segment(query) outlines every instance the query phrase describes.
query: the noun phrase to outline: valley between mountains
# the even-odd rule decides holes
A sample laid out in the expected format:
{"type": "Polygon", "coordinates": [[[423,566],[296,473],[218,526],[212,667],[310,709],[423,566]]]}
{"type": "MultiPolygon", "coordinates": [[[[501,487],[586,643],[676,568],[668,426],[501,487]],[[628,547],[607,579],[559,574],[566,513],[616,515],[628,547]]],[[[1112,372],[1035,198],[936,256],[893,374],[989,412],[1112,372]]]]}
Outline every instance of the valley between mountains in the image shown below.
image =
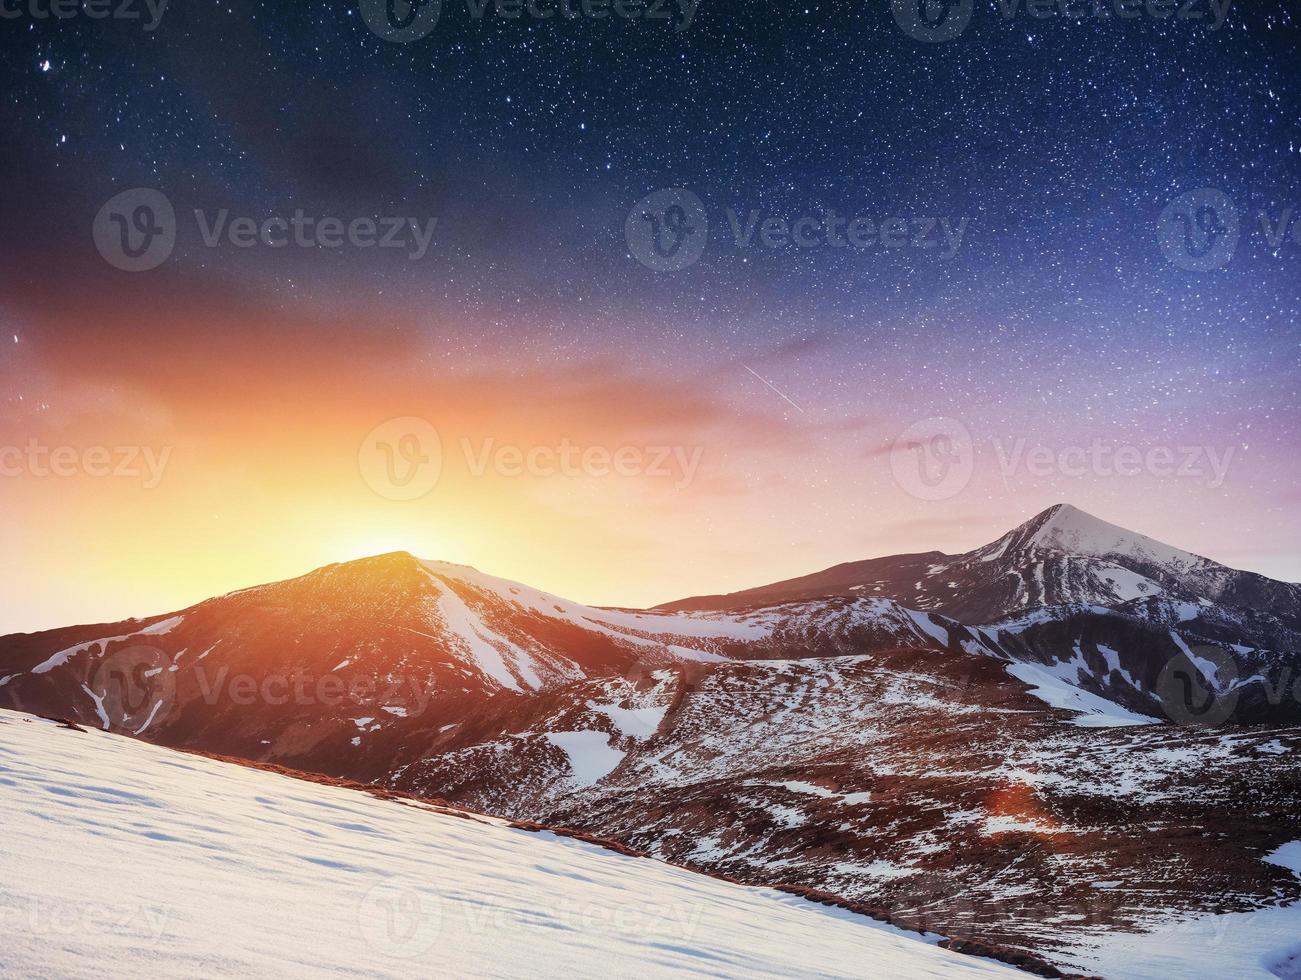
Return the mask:
{"type": "Polygon", "coordinates": [[[687,598],[650,611],[591,608],[471,569],[396,553],[333,566],[147,619],[0,638],[0,707],[60,719],[166,746],[251,760],[442,801],[500,817],[579,829],[680,865],[756,884],[804,886],[874,908],[902,926],[1040,958],[1063,972],[1125,976],[1211,975],[1301,977],[1301,881],[1288,856],[1301,835],[1301,587],[1237,571],[1060,504],[967,555],[928,553],[874,559],[731,595],[687,598]]]}

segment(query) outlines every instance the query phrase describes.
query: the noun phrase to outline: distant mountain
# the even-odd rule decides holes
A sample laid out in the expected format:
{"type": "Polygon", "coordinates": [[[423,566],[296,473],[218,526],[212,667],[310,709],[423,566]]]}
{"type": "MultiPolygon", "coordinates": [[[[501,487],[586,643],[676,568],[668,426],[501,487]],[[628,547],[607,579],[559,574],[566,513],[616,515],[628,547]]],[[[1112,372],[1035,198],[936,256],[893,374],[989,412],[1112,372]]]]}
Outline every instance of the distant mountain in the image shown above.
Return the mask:
{"type": "Polygon", "coordinates": [[[1150,929],[1174,916],[1246,910],[1299,897],[1298,882],[1259,858],[1298,836],[1294,815],[1301,810],[1301,706],[1288,687],[1298,675],[1298,587],[1227,568],[1060,505],[965,556],[932,553],[860,562],[734,596],[698,598],[646,611],[592,608],[468,568],[396,553],[327,567],[296,579],[241,591],[160,617],[0,638],[0,707],[61,718],[167,745],[230,755],[449,800],[490,813],[579,827],[681,863],[757,883],[789,882],[878,905],[917,928],[1047,955],[1081,970],[1095,929],[1150,929]]]}
{"type": "Polygon", "coordinates": [[[1254,573],[1238,571],[1108,523],[1065,503],[1048,509],[988,545],[955,557],[938,552],[882,558],[844,564],[807,576],[726,595],[696,597],[662,605],[661,610],[737,610],[834,595],[887,597],[913,608],[937,612],[964,622],[986,623],[1029,609],[1070,604],[1108,606],[1154,597],[1193,603],[1210,602],[1229,608],[1277,617],[1280,628],[1301,632],[1301,586],[1278,582],[1254,573]]]}
{"type": "Polygon", "coordinates": [[[1067,504],[1054,506],[981,548],[955,557],[936,552],[875,559],[841,565],[811,575],[727,595],[695,597],[657,607],[664,611],[742,611],[831,597],[879,597],[963,623],[979,642],[965,648],[1046,667],[1061,682],[1158,718],[1170,715],[1161,679],[1180,658],[1204,669],[1193,671],[1193,683],[1203,685],[1207,696],[1234,694],[1234,718],[1249,723],[1301,722],[1301,705],[1288,688],[1301,648],[1301,586],[1230,568],[1106,522],[1067,504]]]}

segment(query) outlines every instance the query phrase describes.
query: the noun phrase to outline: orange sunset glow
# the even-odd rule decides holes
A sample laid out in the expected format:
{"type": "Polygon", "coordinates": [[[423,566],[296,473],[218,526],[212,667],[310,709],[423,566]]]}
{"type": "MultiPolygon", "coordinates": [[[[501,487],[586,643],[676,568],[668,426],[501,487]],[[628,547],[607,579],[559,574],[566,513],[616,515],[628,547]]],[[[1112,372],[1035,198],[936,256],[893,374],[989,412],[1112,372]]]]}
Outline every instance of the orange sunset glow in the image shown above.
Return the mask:
{"type": "MultiPolygon", "coordinates": [[[[1186,514],[1264,475],[1263,460],[1241,449],[1222,488],[1140,474],[1125,480],[1004,469],[1016,438],[1053,447],[1085,443],[1081,431],[1044,426],[1028,405],[971,406],[975,467],[966,492],[945,501],[922,500],[896,478],[891,452],[906,426],[934,414],[917,394],[861,371],[862,405],[853,413],[825,403],[812,379],[828,362],[824,344],[797,351],[757,349],[741,362],[719,358],[684,378],[636,371],[605,357],[563,368],[499,367],[408,335],[394,352],[377,338],[328,350],[315,343],[311,325],[281,319],[274,334],[255,334],[226,322],[193,332],[183,310],[165,331],[155,321],[148,346],[115,344],[92,331],[75,347],[49,347],[39,331],[21,336],[6,361],[13,389],[0,422],[0,442],[15,448],[0,499],[20,520],[6,524],[5,628],[28,631],[70,621],[144,615],[350,558],[396,550],[473,566],[595,604],[641,607],[689,594],[730,591],[848,560],[922,548],[957,552],[985,542],[1029,512],[1065,497],[1174,537],[1228,562],[1287,574],[1289,561],[1242,532],[1270,528],[1269,511],[1245,511],[1233,529],[1186,514]],[[413,500],[383,488],[383,460],[362,455],[367,436],[390,419],[413,419],[437,433],[436,482],[413,500]],[[79,462],[65,475],[49,474],[18,453],[34,443],[44,451],[71,450],[79,462]],[[111,468],[127,475],[88,476],[81,454],[98,447],[118,449],[111,468]],[[1168,497],[1159,512],[1145,506],[1133,490],[1161,486],[1168,497]],[[780,381],[780,395],[756,378],[780,381]]],[[[1129,427],[1112,426],[1113,442],[1138,441],[1129,427]]]]}

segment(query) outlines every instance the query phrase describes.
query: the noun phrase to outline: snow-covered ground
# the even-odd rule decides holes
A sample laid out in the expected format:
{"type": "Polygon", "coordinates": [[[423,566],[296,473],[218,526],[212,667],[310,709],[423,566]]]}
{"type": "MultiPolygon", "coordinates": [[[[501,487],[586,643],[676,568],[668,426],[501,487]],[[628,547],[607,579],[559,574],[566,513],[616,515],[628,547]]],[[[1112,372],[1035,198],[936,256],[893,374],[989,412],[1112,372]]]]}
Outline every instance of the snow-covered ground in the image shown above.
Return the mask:
{"type": "Polygon", "coordinates": [[[746,888],[565,838],[513,829],[496,820],[459,816],[174,752],[101,732],[77,732],[11,712],[0,713],[0,975],[29,977],[386,976],[431,975],[469,977],[574,976],[1023,977],[1002,964],[952,954],[913,934],[770,890],[746,888]]]}
{"type": "Polygon", "coordinates": [[[1079,688],[1071,678],[1078,680],[1083,661],[1077,645],[1077,660],[1048,666],[1029,663],[1014,663],[1007,666],[1007,672],[1031,687],[1029,693],[1053,707],[1079,712],[1070,722],[1081,727],[1123,727],[1159,724],[1158,720],[1129,710],[1118,704],[1079,688]]]}
{"type": "MultiPolygon", "coordinates": [[[[1301,904],[1266,908],[1251,912],[1202,916],[1142,934],[1114,934],[1104,938],[1097,948],[1082,952],[1076,960],[1080,967],[1117,980],[1182,977],[1231,978],[1235,980],[1301,980],[1301,904]]],[[[1301,877],[1301,841],[1285,845],[1266,858],[1268,862],[1284,867],[1301,877]]]]}

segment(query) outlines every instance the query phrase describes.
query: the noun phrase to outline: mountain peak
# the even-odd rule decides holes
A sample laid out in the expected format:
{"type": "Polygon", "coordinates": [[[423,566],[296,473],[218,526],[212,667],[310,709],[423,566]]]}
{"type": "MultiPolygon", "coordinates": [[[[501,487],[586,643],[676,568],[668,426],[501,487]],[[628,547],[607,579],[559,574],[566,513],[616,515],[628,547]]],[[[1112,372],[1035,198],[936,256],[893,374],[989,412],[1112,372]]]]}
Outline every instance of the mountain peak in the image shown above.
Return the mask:
{"type": "Polygon", "coordinates": [[[1060,520],[1070,520],[1078,517],[1091,518],[1093,516],[1069,503],[1063,502],[1054,505],[1044,510],[1038,517],[1049,517],[1060,520]]]}
{"type": "Polygon", "coordinates": [[[1102,558],[1117,556],[1186,568],[1206,563],[1205,559],[1104,520],[1067,503],[1060,503],[1045,510],[998,541],[1001,546],[1000,554],[1016,551],[1047,551],[1079,556],[1102,558]]]}
{"type": "Polygon", "coordinates": [[[1103,528],[1130,534],[1133,533],[1103,520],[1069,503],[1060,503],[1046,509],[1022,526],[1024,528],[1034,526],[1040,539],[1064,535],[1086,535],[1097,532],[1103,528]]]}

